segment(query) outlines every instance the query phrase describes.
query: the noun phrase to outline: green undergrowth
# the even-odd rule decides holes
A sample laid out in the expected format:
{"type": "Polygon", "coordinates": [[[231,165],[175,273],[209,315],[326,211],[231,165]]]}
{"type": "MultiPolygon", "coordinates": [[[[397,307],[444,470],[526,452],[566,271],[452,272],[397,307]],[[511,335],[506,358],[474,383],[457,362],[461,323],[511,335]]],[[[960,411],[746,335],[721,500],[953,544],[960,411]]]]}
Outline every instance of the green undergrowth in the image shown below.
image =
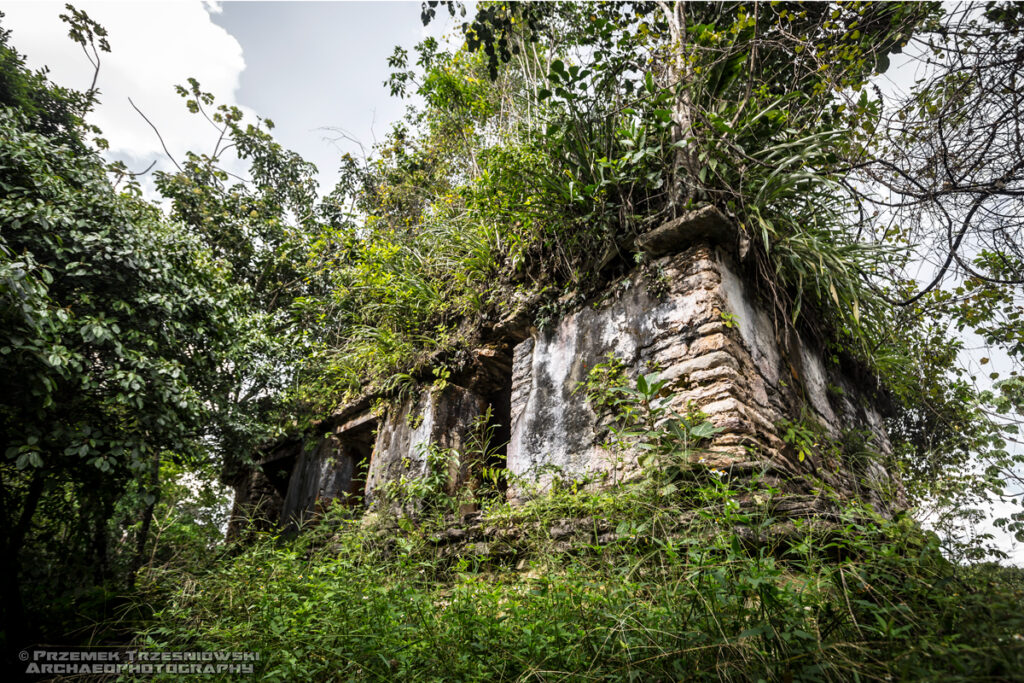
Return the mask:
{"type": "MultiPolygon", "coordinates": [[[[819,483],[816,494],[796,500],[756,474],[741,479],[702,463],[703,444],[714,430],[699,411],[677,416],[660,396],[663,382],[652,374],[638,378],[635,388],[615,381],[583,386],[590,400],[622,416],[611,425],[613,451],[640,452],[640,472],[618,485],[536,473],[545,486],[513,476],[506,483],[523,504],[509,505],[498,486],[446,494],[443,477],[432,487],[428,476],[410,497],[384,498],[365,516],[337,504],[295,537],[254,532],[208,561],[172,562],[149,568],[139,578],[135,615],[143,614],[133,645],[157,651],[257,651],[260,675],[267,680],[619,681],[624,680],[1011,680],[1024,668],[1024,572],[995,565],[957,565],[943,558],[937,536],[923,532],[910,518],[883,519],[866,505],[844,500],[819,483]],[[785,499],[816,511],[811,519],[789,519],[776,513],[785,499]],[[468,502],[480,512],[460,516],[468,502]]],[[[449,465],[440,452],[431,461],[447,473],[449,465]]]]}
{"type": "Polygon", "coordinates": [[[258,651],[258,673],[265,680],[608,680],[1011,680],[1024,668],[1024,573],[995,565],[957,566],[942,559],[936,539],[906,521],[886,522],[857,507],[848,508],[826,532],[820,524],[791,523],[787,542],[776,541],[770,503],[743,509],[737,502],[753,495],[714,477],[694,479],[667,496],[647,479],[602,492],[558,490],[518,507],[494,502],[480,514],[477,525],[522,530],[512,549],[499,553],[479,544],[438,546],[438,537],[453,524],[443,508],[414,520],[378,514],[356,519],[339,506],[295,539],[259,533],[248,546],[205,567],[152,570],[140,584],[155,612],[134,644],[157,651],[184,650],[258,651]],[[552,539],[551,526],[583,516],[616,529],[614,540],[597,543],[592,536],[567,551],[552,539]]]}

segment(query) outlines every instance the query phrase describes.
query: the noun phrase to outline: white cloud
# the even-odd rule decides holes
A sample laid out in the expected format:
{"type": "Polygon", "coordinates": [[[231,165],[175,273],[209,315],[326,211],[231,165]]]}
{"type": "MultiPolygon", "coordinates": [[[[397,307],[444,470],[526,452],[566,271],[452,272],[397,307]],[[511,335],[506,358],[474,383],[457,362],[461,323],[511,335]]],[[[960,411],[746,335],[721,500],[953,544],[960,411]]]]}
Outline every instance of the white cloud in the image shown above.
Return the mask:
{"type": "MultiPolygon", "coordinates": [[[[171,153],[180,161],[186,150],[211,153],[217,137],[211,124],[186,110],[183,99],[175,93],[174,86],[194,76],[205,90],[214,93],[218,103],[237,104],[236,97],[245,63],[241,45],[232,35],[211,21],[209,11],[219,12],[218,4],[197,0],[186,2],[135,1],[131,2],[75,2],[75,6],[107,29],[111,53],[103,53],[99,78],[100,102],[89,120],[100,127],[110,144],[110,157],[126,160],[132,170],[140,170],[157,158],[160,170],[173,168],[164,155],[157,135],[130,105],[129,96],[159,130],[171,153]]],[[[11,42],[33,69],[48,65],[52,82],[85,91],[92,80],[92,68],[79,46],[67,37],[68,27],[58,17],[65,11],[63,2],[14,2],[5,5],[3,25],[12,31],[11,42]]]]}

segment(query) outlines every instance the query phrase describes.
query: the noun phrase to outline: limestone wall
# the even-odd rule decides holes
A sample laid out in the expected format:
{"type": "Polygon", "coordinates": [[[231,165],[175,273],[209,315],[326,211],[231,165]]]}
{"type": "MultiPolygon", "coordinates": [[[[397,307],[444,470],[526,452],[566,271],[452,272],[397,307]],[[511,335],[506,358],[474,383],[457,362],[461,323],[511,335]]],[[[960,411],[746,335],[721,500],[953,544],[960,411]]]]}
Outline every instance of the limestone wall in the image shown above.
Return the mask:
{"type": "MultiPolygon", "coordinates": [[[[879,468],[866,465],[858,472],[852,463],[810,456],[801,461],[779,435],[782,420],[814,419],[833,440],[860,429],[870,433],[874,448],[886,453],[889,448],[880,416],[851,384],[827,368],[818,352],[796,338],[788,355],[776,335],[775,326],[737,270],[726,250],[707,241],[656,260],[652,268],[624,279],[603,298],[569,314],[549,330],[537,332],[514,348],[512,433],[508,449],[508,469],[515,478],[544,485],[555,476],[613,482],[635,471],[636,461],[606,448],[607,431],[578,387],[593,366],[606,360],[609,352],[625,364],[629,377],[654,371],[667,380],[672,409],[683,415],[691,405],[701,409],[720,430],[702,456],[708,465],[723,469],[769,470],[778,483],[811,472],[842,492],[856,490],[879,504],[892,493],[899,497],[898,485],[879,468]]],[[[513,487],[512,497],[522,496],[529,486],[513,487]]]]}
{"type": "Polygon", "coordinates": [[[471,354],[471,368],[443,386],[420,384],[402,401],[391,397],[380,415],[370,411],[371,394],[325,420],[303,436],[270,447],[263,456],[261,469],[236,485],[240,511],[247,506],[292,527],[317,514],[329,500],[341,499],[357,508],[381,503],[387,488],[428,475],[427,448],[456,452],[443,476],[448,492],[467,484],[478,464],[465,446],[472,426],[491,406],[504,427],[495,432],[508,437],[506,463],[512,482],[508,493],[513,502],[546,488],[556,478],[608,486],[638,473],[637,453],[609,446],[608,416],[597,416],[580,387],[593,367],[612,355],[621,362],[629,379],[655,371],[666,381],[672,409],[681,414],[699,408],[720,430],[696,457],[706,465],[739,476],[761,475],[766,481],[796,496],[817,492],[822,482],[840,495],[859,495],[884,512],[905,505],[900,484],[875,460],[857,457],[854,449],[819,448],[802,459],[784,438],[786,420],[818,425],[824,442],[861,443],[860,452],[889,453],[882,417],[864,392],[822,356],[823,351],[773,319],[736,263],[746,249],[741,236],[719,211],[706,206],[646,234],[636,245],[651,261],[607,288],[601,297],[569,311],[543,331],[529,326],[533,315],[526,304],[515,307],[514,324],[503,321],[491,329],[492,344],[471,354]]]}

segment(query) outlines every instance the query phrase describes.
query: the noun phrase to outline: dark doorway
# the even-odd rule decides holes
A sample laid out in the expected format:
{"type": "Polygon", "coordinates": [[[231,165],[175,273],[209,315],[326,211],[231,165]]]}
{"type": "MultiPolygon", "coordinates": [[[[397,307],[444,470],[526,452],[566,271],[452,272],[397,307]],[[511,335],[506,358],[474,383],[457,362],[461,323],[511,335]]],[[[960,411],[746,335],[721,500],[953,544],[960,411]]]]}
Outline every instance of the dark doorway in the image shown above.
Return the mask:
{"type": "Polygon", "coordinates": [[[260,465],[262,472],[273,487],[283,499],[287,494],[290,480],[297,460],[302,448],[302,440],[294,439],[283,444],[272,452],[260,465]]]}
{"type": "Polygon", "coordinates": [[[487,419],[480,436],[482,455],[480,482],[484,494],[492,494],[498,498],[504,499],[508,486],[506,461],[508,444],[511,436],[511,404],[512,384],[511,367],[506,372],[502,372],[501,381],[497,386],[485,399],[487,406],[487,419]]]}
{"type": "Polygon", "coordinates": [[[335,499],[349,507],[361,510],[364,506],[366,480],[376,438],[376,421],[371,421],[338,435],[339,444],[336,467],[334,471],[332,481],[326,482],[322,495],[322,499],[335,499]]]}

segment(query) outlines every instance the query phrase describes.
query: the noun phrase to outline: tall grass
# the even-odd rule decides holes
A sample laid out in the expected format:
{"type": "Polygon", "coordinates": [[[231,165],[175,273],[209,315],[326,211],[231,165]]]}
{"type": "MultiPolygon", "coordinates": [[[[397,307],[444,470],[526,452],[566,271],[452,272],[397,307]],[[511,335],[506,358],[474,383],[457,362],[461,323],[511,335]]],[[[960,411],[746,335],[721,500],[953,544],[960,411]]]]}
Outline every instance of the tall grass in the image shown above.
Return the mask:
{"type": "Polygon", "coordinates": [[[667,498],[643,482],[607,493],[557,493],[518,509],[494,504],[482,523],[523,530],[512,555],[471,544],[452,555],[434,543],[452,519],[441,516],[395,525],[379,518],[373,525],[335,512],[305,536],[287,543],[267,535],[234,557],[202,571],[160,570],[149,575],[150,598],[163,606],[140,634],[136,644],[158,650],[260,651],[260,675],[267,680],[744,680],[1011,680],[1024,670],[1024,578],[1019,571],[988,566],[956,567],[941,559],[936,543],[904,524],[884,522],[852,509],[828,534],[811,524],[796,526],[784,545],[768,532],[778,524],[764,505],[753,511],[736,503],[745,493],[714,479],[667,498]],[[584,512],[592,524],[616,528],[614,541],[599,544],[585,533],[568,553],[551,538],[549,527],[584,512]]]}

